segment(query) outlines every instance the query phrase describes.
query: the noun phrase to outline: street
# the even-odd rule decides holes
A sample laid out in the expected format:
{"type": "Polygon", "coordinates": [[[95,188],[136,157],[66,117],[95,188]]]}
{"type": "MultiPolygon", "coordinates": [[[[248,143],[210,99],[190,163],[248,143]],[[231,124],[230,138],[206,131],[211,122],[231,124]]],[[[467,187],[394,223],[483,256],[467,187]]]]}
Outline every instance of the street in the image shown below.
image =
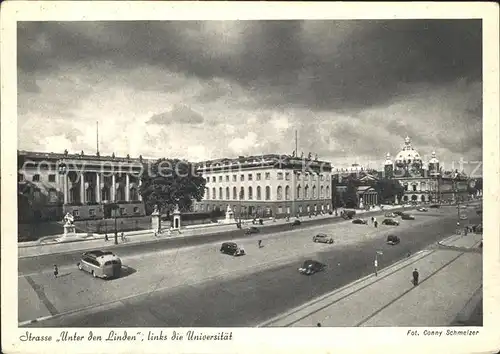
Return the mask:
{"type": "MultiPolygon", "coordinates": [[[[383,268],[453,233],[456,228],[456,209],[442,208],[424,213],[415,213],[416,221],[402,221],[399,227],[381,226],[377,229],[370,225],[354,225],[349,221],[248,238],[239,243],[248,251],[244,257],[232,257],[218,254],[220,243],[151,252],[138,251],[120,255],[126,267],[125,275],[119,279],[108,281],[99,280],[77,270],[70,260],[61,266],[61,278],[54,279],[48,267],[28,276],[19,276],[19,322],[46,316],[57,316],[51,319],[29,325],[35,327],[110,327],[163,326],[253,326],[258,323],[373,272],[373,261],[377,249],[384,253],[378,257],[379,268],[383,268]],[[328,265],[327,271],[310,277],[300,276],[296,270],[306,258],[316,259],[328,265]],[[323,231],[335,239],[334,245],[312,243],[312,235],[323,231]],[[401,237],[401,244],[394,246],[385,245],[385,239],[390,232],[401,237]],[[30,303],[37,299],[45,305],[34,308],[30,303]],[[258,249],[256,241],[259,237],[263,240],[264,248],[258,249]]],[[[20,273],[27,275],[32,266],[22,267],[24,260],[20,260],[20,273]]],[[[469,211],[471,224],[481,221],[469,211]]]]}

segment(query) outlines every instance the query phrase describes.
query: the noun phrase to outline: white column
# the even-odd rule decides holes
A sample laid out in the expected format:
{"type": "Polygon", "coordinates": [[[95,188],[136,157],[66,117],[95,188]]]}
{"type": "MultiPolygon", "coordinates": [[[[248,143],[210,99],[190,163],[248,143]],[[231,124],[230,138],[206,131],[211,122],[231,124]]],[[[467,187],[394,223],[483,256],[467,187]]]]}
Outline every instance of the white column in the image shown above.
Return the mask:
{"type": "Polygon", "coordinates": [[[97,172],[96,175],[96,185],[95,194],[96,202],[99,203],[101,202],[101,185],[100,187],[101,181],[101,176],[99,172],[97,172]]]}
{"type": "Polygon", "coordinates": [[[142,195],[140,193],[140,187],[142,184],[142,180],[139,176],[138,182],[139,180],[138,185],[139,185],[138,192],[138,197],[139,201],[142,201],[142,195]]]}
{"type": "Polygon", "coordinates": [[[116,177],[114,173],[112,176],[112,180],[111,197],[111,201],[114,202],[116,201],[115,196],[116,198],[116,177]]]}
{"type": "Polygon", "coordinates": [[[85,202],[85,189],[84,172],[80,173],[80,201],[83,205],[85,202]]]}
{"type": "Polygon", "coordinates": [[[69,200],[69,178],[67,173],[63,175],[62,176],[62,185],[64,200],[64,204],[68,204],[69,200]]]}
{"type": "Polygon", "coordinates": [[[126,177],[125,198],[127,202],[130,201],[130,180],[129,175],[127,172],[126,177]]]}

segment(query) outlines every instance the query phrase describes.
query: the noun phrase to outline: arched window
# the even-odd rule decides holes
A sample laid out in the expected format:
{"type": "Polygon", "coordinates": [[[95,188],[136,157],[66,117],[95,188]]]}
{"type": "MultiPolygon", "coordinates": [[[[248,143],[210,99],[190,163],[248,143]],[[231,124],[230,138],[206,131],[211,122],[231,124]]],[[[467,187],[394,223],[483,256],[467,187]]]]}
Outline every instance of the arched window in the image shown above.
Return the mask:
{"type": "Polygon", "coordinates": [[[253,190],[251,186],[249,187],[248,188],[248,199],[251,200],[253,199],[253,190]]]}
{"type": "Polygon", "coordinates": [[[301,187],[299,184],[297,187],[297,194],[296,198],[298,199],[302,198],[301,193],[301,187]]]}
{"type": "Polygon", "coordinates": [[[267,197],[264,199],[269,200],[271,199],[271,190],[269,186],[266,186],[265,195],[266,193],[265,197],[267,197]]]}
{"type": "Polygon", "coordinates": [[[304,191],[304,198],[307,199],[309,198],[309,189],[308,185],[306,185],[304,191]]]}
{"type": "Polygon", "coordinates": [[[414,201],[418,200],[418,197],[416,195],[412,195],[411,200],[414,201]]]}
{"type": "Polygon", "coordinates": [[[259,186],[257,186],[257,194],[256,198],[257,200],[261,200],[261,187],[259,186]]]}
{"type": "Polygon", "coordinates": [[[324,188],[322,185],[320,188],[320,198],[324,198],[325,197],[324,194],[324,188]]]}
{"type": "Polygon", "coordinates": [[[421,201],[424,202],[426,201],[425,196],[426,195],[422,195],[421,197],[421,201]]]}
{"type": "Polygon", "coordinates": [[[229,200],[230,198],[230,191],[229,187],[226,187],[226,200],[229,200]]]}
{"type": "Polygon", "coordinates": [[[283,187],[279,186],[277,188],[277,200],[282,200],[282,188],[283,187]]]}
{"type": "Polygon", "coordinates": [[[290,192],[290,188],[291,187],[287,186],[285,188],[285,198],[286,200],[290,200],[291,199],[290,192]]]}
{"type": "Polygon", "coordinates": [[[408,191],[408,185],[406,182],[404,185],[404,190],[407,191],[408,191]]]}
{"type": "Polygon", "coordinates": [[[326,188],[326,194],[325,198],[329,199],[330,198],[331,198],[330,192],[330,188],[328,185],[326,188]]]}
{"type": "Polygon", "coordinates": [[[412,186],[413,191],[417,191],[417,186],[418,185],[414,184],[412,186]]]}
{"type": "Polygon", "coordinates": [[[219,189],[219,200],[222,200],[223,198],[223,190],[221,186],[219,189]]]}
{"type": "Polygon", "coordinates": [[[237,200],[237,188],[235,187],[233,187],[233,198],[232,198],[233,200],[237,200]]]}
{"type": "Polygon", "coordinates": [[[427,187],[425,182],[421,182],[420,186],[420,190],[423,191],[424,191],[428,188],[427,187]]]}
{"type": "Polygon", "coordinates": [[[406,195],[404,195],[403,198],[404,201],[408,201],[408,196],[406,195]]]}
{"type": "Polygon", "coordinates": [[[210,199],[210,191],[208,187],[205,188],[206,199],[210,199]]]}
{"type": "Polygon", "coordinates": [[[316,191],[316,187],[315,184],[312,188],[312,197],[313,199],[317,198],[316,191]]]}
{"type": "Polygon", "coordinates": [[[242,187],[240,188],[240,192],[239,199],[242,200],[243,200],[245,195],[244,187],[242,187]]]}
{"type": "Polygon", "coordinates": [[[216,188],[214,188],[216,187],[212,188],[212,199],[216,199],[217,195],[216,197],[216,188]]]}

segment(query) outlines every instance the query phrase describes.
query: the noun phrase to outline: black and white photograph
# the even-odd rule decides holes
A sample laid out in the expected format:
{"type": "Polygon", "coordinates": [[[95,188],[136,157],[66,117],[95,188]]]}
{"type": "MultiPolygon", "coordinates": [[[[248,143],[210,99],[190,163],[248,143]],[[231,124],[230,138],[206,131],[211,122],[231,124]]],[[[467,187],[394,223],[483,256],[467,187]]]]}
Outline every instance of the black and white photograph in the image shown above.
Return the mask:
{"type": "MultiPolygon", "coordinates": [[[[234,11],[225,17],[194,10],[210,6],[191,3],[157,9],[148,4],[148,17],[131,12],[99,16],[99,6],[77,7],[70,17],[56,11],[57,3],[33,12],[39,17],[19,15],[2,34],[2,132],[7,124],[11,132],[2,134],[2,222],[8,217],[12,226],[2,226],[2,244],[9,246],[9,266],[2,246],[2,289],[7,272],[13,300],[7,303],[16,333],[11,341],[60,351],[68,344],[73,352],[108,350],[118,343],[124,351],[167,350],[166,342],[231,345],[215,352],[236,351],[245,329],[255,337],[280,328],[282,341],[289,341],[290,351],[309,348],[305,336],[322,337],[322,350],[335,350],[336,331],[390,328],[398,343],[463,341],[473,347],[456,346],[462,351],[499,349],[500,339],[488,327],[498,308],[498,282],[491,282],[492,269],[498,269],[498,110],[485,104],[498,102],[498,90],[489,91],[486,82],[498,85],[498,47],[489,62],[485,36],[489,24],[498,24],[498,15],[483,19],[496,6],[454,16],[391,16],[389,4],[386,16],[339,16],[332,9],[322,14],[320,2],[313,9],[323,17],[308,16],[293,4],[255,4],[254,12],[228,5],[234,11]],[[7,97],[6,70],[13,77],[7,97]],[[278,9],[295,14],[285,19],[278,9]]],[[[363,341],[349,331],[348,341],[363,341]]],[[[2,345],[9,352],[20,350],[2,345]]]]}

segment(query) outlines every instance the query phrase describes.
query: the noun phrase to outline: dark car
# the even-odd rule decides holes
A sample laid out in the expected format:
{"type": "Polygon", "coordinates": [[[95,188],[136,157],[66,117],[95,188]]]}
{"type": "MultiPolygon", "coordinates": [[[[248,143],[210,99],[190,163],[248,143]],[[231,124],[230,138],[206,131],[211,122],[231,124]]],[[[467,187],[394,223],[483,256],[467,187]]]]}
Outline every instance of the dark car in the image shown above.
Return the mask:
{"type": "Polygon", "coordinates": [[[295,219],[291,224],[291,226],[297,226],[301,225],[301,221],[299,219],[295,219]]]}
{"type": "Polygon", "coordinates": [[[430,208],[440,208],[440,204],[433,204],[428,207],[430,208]]]}
{"type": "Polygon", "coordinates": [[[387,238],[387,242],[386,243],[390,245],[395,245],[400,243],[400,240],[398,236],[393,235],[389,235],[387,238]]]}
{"type": "Polygon", "coordinates": [[[326,265],[320,262],[312,260],[306,260],[300,268],[298,269],[301,274],[307,275],[311,275],[318,272],[325,270],[326,266],[326,265]]]}
{"type": "Polygon", "coordinates": [[[355,219],[351,222],[354,224],[367,224],[367,221],[359,218],[357,219],[355,219]]]}
{"type": "Polygon", "coordinates": [[[398,214],[391,212],[389,212],[384,215],[386,218],[393,218],[398,216],[398,214]]]}
{"type": "Polygon", "coordinates": [[[334,243],[333,238],[332,238],[327,235],[323,233],[319,233],[313,237],[313,242],[324,243],[332,244],[334,243]]]}
{"type": "Polygon", "coordinates": [[[228,255],[238,256],[245,255],[245,252],[243,248],[239,247],[236,243],[232,242],[224,242],[221,246],[220,251],[221,253],[230,254],[228,255]]]}
{"type": "Polygon", "coordinates": [[[384,219],[382,222],[383,225],[386,225],[399,226],[399,222],[397,220],[391,219],[384,219]]]}
{"type": "Polygon", "coordinates": [[[405,213],[402,211],[394,211],[393,213],[398,216],[400,216],[405,213]]]}
{"type": "Polygon", "coordinates": [[[351,219],[356,215],[356,211],[352,210],[347,210],[349,211],[343,211],[341,214],[342,217],[346,220],[351,219]]]}
{"type": "Polygon", "coordinates": [[[256,227],[252,227],[245,229],[245,234],[250,234],[259,233],[260,231],[260,229],[256,227]]]}
{"type": "Polygon", "coordinates": [[[402,220],[415,220],[415,217],[413,215],[407,214],[402,214],[401,217],[402,220]]]}

